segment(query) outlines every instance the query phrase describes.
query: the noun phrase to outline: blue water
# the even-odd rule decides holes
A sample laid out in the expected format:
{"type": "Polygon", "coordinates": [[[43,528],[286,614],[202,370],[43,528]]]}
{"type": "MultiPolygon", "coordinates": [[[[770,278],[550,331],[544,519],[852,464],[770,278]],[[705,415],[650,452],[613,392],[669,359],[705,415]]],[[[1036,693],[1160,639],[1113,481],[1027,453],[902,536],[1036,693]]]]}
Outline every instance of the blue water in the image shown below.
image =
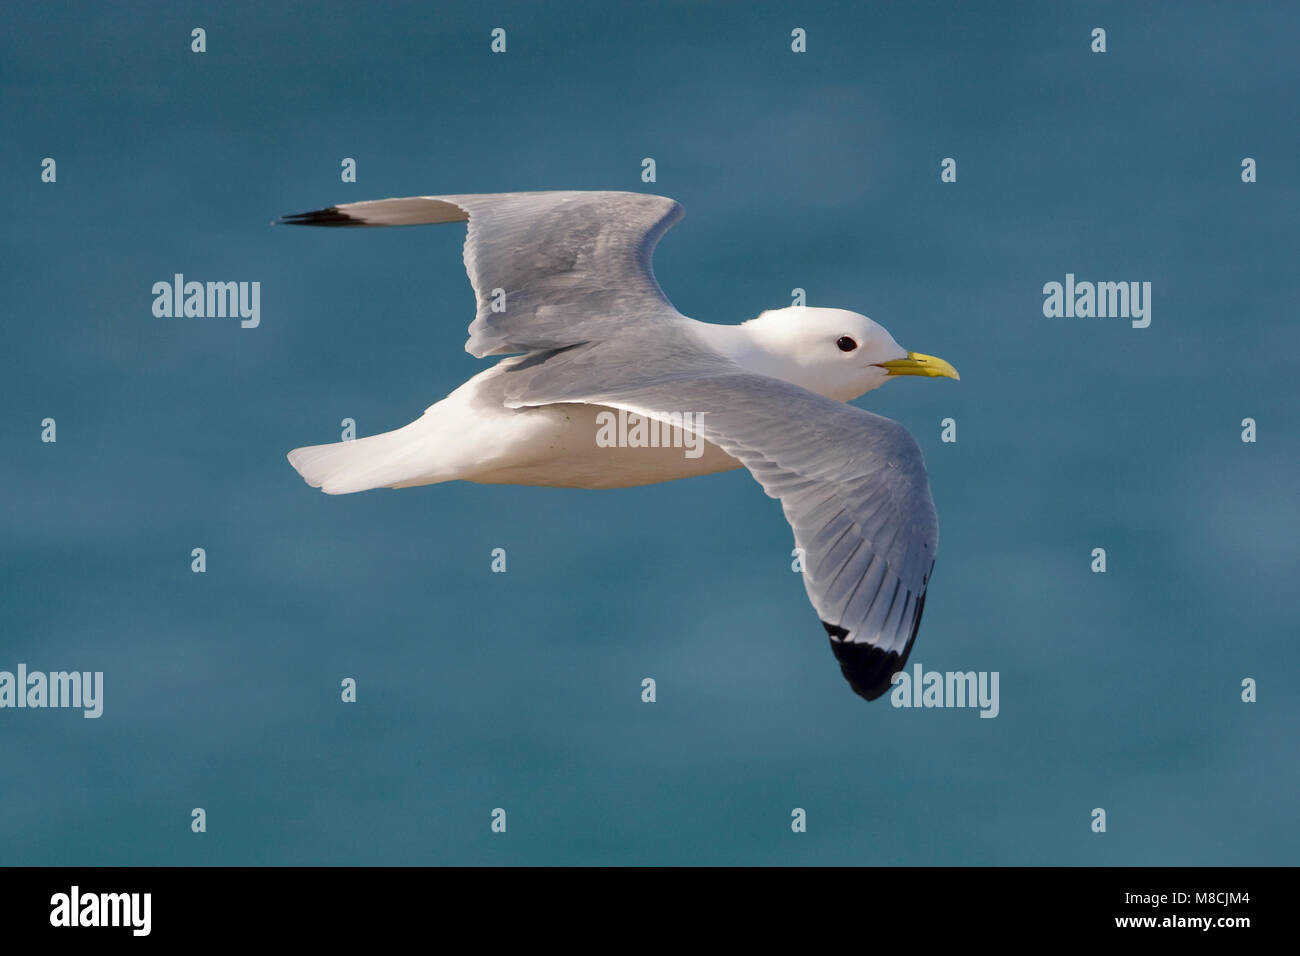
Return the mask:
{"type": "Polygon", "coordinates": [[[147,10],[95,4],[6,6],[1,40],[4,322],[0,324],[0,669],[104,671],[104,714],[0,709],[0,862],[33,864],[650,863],[731,864],[1293,864],[1298,862],[1297,423],[1300,17],[1293,4],[769,4],[371,5],[333,3],[279,10],[246,3],[147,10]],[[483,366],[462,350],[474,300],[460,262],[462,227],[329,231],[270,227],[274,217],[345,201],[403,195],[552,188],[642,189],[676,197],[688,211],[656,255],[661,285],[686,315],[738,323],[806,288],[809,302],[867,312],[909,348],[946,357],[963,380],[903,380],[858,402],[909,426],[925,450],[942,527],[939,557],[913,659],[928,669],[999,672],[1000,714],[866,704],[845,685],[790,562],[791,534],[778,507],[744,472],[614,492],[450,485],[329,498],[307,488],[283,459],[293,446],[337,440],[345,416],[365,435],[403,425],[483,366]],[[151,286],[180,272],[193,279],[261,282],[261,324],[153,317],[151,286]],[[1081,279],[1152,281],[1152,323],[1043,317],[1043,283],[1081,279]],[[488,52],[494,26],[507,28],[507,53],[488,52]],[[190,53],[190,29],[207,29],[207,53],[190,53]],[[508,573],[489,572],[494,547],[508,549],[508,573]],[[342,157],[357,159],[358,183],[340,182],[342,157]],[[958,160],[958,182],[940,183],[942,158],[958,160]],[[807,29],[808,53],[790,52],[792,28],[807,29]],[[1095,26],[1107,29],[1108,53],[1089,52],[1095,26]],[[1245,156],[1258,160],[1258,183],[1240,182],[1245,156]],[[207,573],[190,572],[192,548],[206,548],[207,573]],[[40,182],[42,158],[57,160],[57,183],[40,182]],[[357,703],[340,702],[342,678],[357,680],[357,703]],[[192,808],[207,810],[207,833],[190,832],[192,808]],[[1094,547],[1107,549],[1107,573],[1089,571],[1094,547]],[[43,418],[57,420],[57,444],[40,442],[43,418]],[[656,159],[657,183],[640,182],[642,158],[656,159]],[[1242,418],[1257,420],[1258,442],[1240,441],[1242,418]],[[1258,703],[1241,702],[1242,679],[1258,681],[1258,703]],[[794,807],[807,810],[807,833],[790,831],[794,807]],[[657,680],[657,703],[640,701],[645,676],[657,680]],[[957,443],[939,441],[945,417],[957,421],[957,443]],[[507,833],[490,832],[495,807],[507,810],[507,833]],[[1091,832],[1092,809],[1106,809],[1107,832],[1091,832]]]}

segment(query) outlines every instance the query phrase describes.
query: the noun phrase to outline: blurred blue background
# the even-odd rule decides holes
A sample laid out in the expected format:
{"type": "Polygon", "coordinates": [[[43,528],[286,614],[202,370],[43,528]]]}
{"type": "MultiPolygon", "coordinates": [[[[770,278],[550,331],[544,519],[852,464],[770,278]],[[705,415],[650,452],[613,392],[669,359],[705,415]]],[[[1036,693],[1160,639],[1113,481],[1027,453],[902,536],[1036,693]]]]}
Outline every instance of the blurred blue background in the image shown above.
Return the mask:
{"type": "Polygon", "coordinates": [[[106,712],[0,710],[0,862],[18,864],[1293,864],[1298,861],[1297,446],[1298,16],[1294,4],[321,4],[7,5],[0,41],[5,199],[0,415],[0,668],[103,670],[106,712]],[[345,416],[367,435],[403,425],[484,366],[462,350],[474,300],[459,258],[464,229],[306,230],[270,226],[276,215],[383,196],[556,188],[641,189],[675,197],[687,210],[655,258],[661,285],[686,315],[738,323],[806,288],[809,302],[867,312],[907,347],[948,358],[963,381],[904,380],[859,402],[910,427],[926,453],[943,533],[914,661],[930,669],[1000,671],[1001,712],[899,709],[853,696],[789,561],[792,538],[779,507],[743,472],[609,493],[457,484],[329,498],[306,487],[283,458],[293,446],[337,440],[345,416]],[[178,272],[192,279],[261,281],[262,323],[153,318],[151,285],[178,272]],[[1043,317],[1041,286],[1069,272],[1082,279],[1152,281],[1153,323],[1043,317]],[[1108,574],[1089,572],[1092,548],[1108,549],[1108,574]],[[489,832],[492,808],[508,810],[508,834],[489,832]],[[958,183],[940,183],[941,158],[958,160],[958,183]],[[1242,678],[1259,681],[1259,703],[1240,702],[1242,678]],[[508,573],[489,573],[494,547],[508,549],[508,573]],[[1239,181],[1244,156],[1258,160],[1258,184],[1239,181]],[[208,833],[190,833],[192,807],[207,809],[208,833]],[[342,678],[357,678],[358,703],[340,703],[342,678]],[[1090,53],[1090,30],[1107,29],[1108,53],[1090,53]],[[640,702],[642,677],[658,680],[658,703],[640,702]],[[191,548],[207,549],[207,573],[190,573],[191,548]],[[808,833],[791,833],[791,808],[807,809],[808,833]],[[57,445],[38,440],[44,417],[57,419],[57,445]],[[340,182],[342,158],[358,160],[358,183],[340,182]],[[1108,810],[1108,833],[1090,832],[1092,808],[1108,810]],[[207,53],[190,52],[191,28],[207,29],[207,53]],[[807,29],[808,53],[790,52],[792,28],[807,29]],[[1244,416],[1258,420],[1258,443],[1239,440],[1244,416]],[[57,184],[40,182],[42,158],[57,159],[57,184]],[[505,56],[488,50],[496,26],[508,30],[505,56]],[[656,158],[658,182],[640,182],[642,158],[656,158]],[[938,439],[951,415],[959,442],[938,439]]]}

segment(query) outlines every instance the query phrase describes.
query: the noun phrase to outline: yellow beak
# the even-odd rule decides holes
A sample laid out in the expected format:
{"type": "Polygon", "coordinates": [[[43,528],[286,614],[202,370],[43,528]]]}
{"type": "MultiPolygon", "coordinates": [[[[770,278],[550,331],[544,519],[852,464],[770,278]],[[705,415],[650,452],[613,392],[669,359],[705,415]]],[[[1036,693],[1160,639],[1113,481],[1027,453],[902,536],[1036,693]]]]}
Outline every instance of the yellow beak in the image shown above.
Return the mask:
{"type": "Polygon", "coordinates": [[[933,377],[946,377],[959,380],[960,376],[955,368],[945,360],[937,357],[909,351],[906,358],[889,361],[877,364],[891,375],[911,375],[933,377]]]}

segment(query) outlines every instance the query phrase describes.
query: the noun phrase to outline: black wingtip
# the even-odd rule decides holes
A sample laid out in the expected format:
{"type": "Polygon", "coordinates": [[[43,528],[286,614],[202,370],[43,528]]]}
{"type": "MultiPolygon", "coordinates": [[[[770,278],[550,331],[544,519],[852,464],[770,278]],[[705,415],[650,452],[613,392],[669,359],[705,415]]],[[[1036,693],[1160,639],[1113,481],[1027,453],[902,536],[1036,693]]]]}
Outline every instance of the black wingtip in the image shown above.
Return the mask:
{"type": "Polygon", "coordinates": [[[905,666],[919,629],[925,598],[924,592],[919,599],[910,637],[902,653],[891,651],[886,652],[870,644],[845,641],[848,631],[840,626],[821,621],[829,636],[829,642],[839,664],[843,675],[855,693],[869,701],[875,700],[887,693],[892,687],[891,677],[905,666]]]}
{"type": "Polygon", "coordinates": [[[365,221],[341,211],[338,207],[332,206],[327,208],[308,212],[283,216],[279,220],[280,224],[319,226],[362,226],[369,225],[365,221]]]}

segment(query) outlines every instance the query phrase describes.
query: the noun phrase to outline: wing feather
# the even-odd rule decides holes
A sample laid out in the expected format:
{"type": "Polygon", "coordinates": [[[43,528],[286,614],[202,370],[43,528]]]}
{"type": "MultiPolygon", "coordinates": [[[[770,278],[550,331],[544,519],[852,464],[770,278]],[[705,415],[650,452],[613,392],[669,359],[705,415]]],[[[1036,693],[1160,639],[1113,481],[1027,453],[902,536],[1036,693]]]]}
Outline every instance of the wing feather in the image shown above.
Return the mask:
{"type": "Polygon", "coordinates": [[[522,373],[509,404],[520,405],[584,402],[621,408],[662,421],[689,411],[690,429],[741,461],[772,497],[778,498],[805,558],[804,582],[811,604],[817,610],[845,677],[859,695],[872,700],[889,691],[891,676],[904,665],[917,633],[938,543],[938,523],[921,452],[913,437],[896,422],[779,380],[730,368],[688,368],[666,379],[659,362],[646,363],[652,371],[637,373],[628,354],[616,362],[610,345],[586,353],[554,353],[522,373]],[[603,380],[593,369],[619,367],[618,384],[593,392],[591,384],[603,380]]]}
{"type": "Polygon", "coordinates": [[[288,224],[326,226],[382,226],[469,222],[463,260],[477,299],[476,317],[470,327],[466,350],[479,357],[568,347],[602,339],[626,330],[629,324],[684,320],[663,293],[653,273],[652,256],[660,237],[683,216],[682,206],[669,198],[639,193],[600,191],[552,191],[411,197],[349,203],[282,218],[288,224]]]}

